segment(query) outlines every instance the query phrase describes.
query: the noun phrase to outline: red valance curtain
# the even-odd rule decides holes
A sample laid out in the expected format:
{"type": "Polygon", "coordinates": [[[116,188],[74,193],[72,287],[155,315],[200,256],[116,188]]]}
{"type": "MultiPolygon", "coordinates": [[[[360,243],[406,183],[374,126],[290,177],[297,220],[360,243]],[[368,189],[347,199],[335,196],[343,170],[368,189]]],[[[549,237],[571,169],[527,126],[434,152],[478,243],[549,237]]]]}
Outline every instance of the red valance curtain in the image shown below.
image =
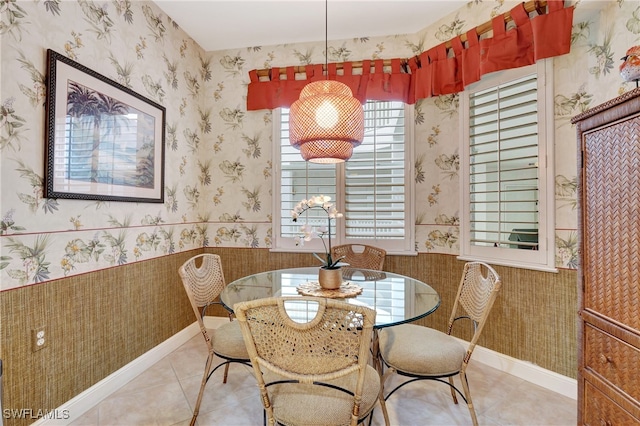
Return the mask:
{"type": "Polygon", "coordinates": [[[349,86],[354,96],[363,103],[367,100],[396,100],[411,104],[420,99],[460,92],[467,86],[479,80],[482,75],[501,70],[529,65],[538,60],[569,53],[574,6],[564,7],[564,0],[536,1],[518,4],[507,13],[494,17],[491,21],[409,59],[371,60],[328,64],[326,76],[323,65],[290,66],[283,69],[276,67],[266,70],[253,70],[249,72],[250,79],[247,98],[247,110],[273,109],[279,107],[288,107],[299,98],[300,91],[307,83],[327,78],[339,81],[349,86]],[[494,33],[490,37],[480,39],[480,35],[490,30],[494,33]],[[303,75],[305,79],[295,79],[303,75]]]}
{"type": "MultiPolygon", "coordinates": [[[[353,74],[354,62],[341,63],[341,73],[336,63],[328,64],[328,79],[340,81],[350,87],[354,97],[363,103],[367,100],[398,100],[405,101],[410,98],[412,76],[402,66],[403,59],[390,59],[390,69],[384,70],[384,61],[381,59],[373,61],[368,60],[362,61],[361,69],[363,73],[353,74]]],[[[286,79],[281,79],[281,70],[276,67],[269,69],[268,80],[261,80],[256,69],[249,72],[250,80],[247,99],[247,110],[271,109],[281,107],[288,107],[299,98],[299,94],[304,86],[311,82],[327,78],[323,73],[323,65],[309,65],[304,68],[305,79],[296,80],[294,76],[299,75],[299,67],[290,66],[285,68],[286,79]]]]}

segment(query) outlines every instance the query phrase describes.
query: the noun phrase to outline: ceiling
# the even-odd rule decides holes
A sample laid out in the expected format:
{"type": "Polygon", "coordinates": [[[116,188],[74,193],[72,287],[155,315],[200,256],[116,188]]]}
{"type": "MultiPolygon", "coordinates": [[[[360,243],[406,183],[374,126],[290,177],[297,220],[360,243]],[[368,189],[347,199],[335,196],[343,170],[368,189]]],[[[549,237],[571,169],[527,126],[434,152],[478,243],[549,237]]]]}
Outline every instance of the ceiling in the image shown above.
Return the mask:
{"type": "Polygon", "coordinates": [[[326,36],[329,40],[336,40],[404,34],[414,34],[468,3],[468,0],[328,0],[327,4],[320,0],[289,0],[281,1],[259,0],[154,0],[156,4],[206,51],[212,51],[293,43],[324,41],[326,36]],[[325,16],[328,12],[328,16],[325,33],[325,16]]]}

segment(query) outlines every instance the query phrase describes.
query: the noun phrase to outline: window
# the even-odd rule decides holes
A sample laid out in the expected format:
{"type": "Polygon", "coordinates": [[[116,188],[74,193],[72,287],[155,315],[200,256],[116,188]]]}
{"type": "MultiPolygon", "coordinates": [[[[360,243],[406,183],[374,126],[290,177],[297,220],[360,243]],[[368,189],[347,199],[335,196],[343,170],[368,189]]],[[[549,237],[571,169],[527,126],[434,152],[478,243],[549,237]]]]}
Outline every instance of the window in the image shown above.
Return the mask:
{"type": "MultiPolygon", "coordinates": [[[[322,242],[318,239],[306,242],[304,247],[295,247],[294,237],[300,235],[300,222],[296,223],[291,220],[290,212],[298,202],[316,195],[329,195],[345,217],[336,220],[332,229],[332,244],[358,243],[375,245],[393,253],[414,253],[413,168],[411,133],[413,109],[400,102],[368,101],[365,105],[365,135],[362,144],[354,149],[354,153],[349,161],[338,164],[318,164],[305,162],[297,149],[291,147],[289,142],[288,109],[283,108],[274,113],[275,132],[274,157],[281,160],[275,165],[274,182],[274,249],[314,251],[322,250],[322,242]]],[[[326,216],[319,208],[306,211],[305,222],[313,226],[326,226],[326,216]]]]}
{"type": "Polygon", "coordinates": [[[462,140],[461,147],[464,174],[461,182],[462,208],[460,257],[467,260],[480,260],[511,266],[555,271],[554,259],[553,118],[551,105],[552,85],[548,78],[552,75],[551,61],[539,61],[536,65],[490,74],[465,90],[461,97],[462,140]]]}

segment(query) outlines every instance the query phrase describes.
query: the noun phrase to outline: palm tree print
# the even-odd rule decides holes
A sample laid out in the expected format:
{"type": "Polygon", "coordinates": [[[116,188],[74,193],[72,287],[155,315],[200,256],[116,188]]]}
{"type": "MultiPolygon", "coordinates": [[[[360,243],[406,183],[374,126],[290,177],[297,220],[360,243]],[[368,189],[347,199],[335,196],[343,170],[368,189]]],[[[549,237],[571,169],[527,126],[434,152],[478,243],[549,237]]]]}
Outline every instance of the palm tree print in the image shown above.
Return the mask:
{"type": "Polygon", "coordinates": [[[406,41],[405,42],[406,47],[410,49],[414,55],[418,55],[425,50],[424,48],[426,40],[424,34],[420,39],[417,44],[415,44],[408,40],[406,41]]]}
{"type": "Polygon", "coordinates": [[[72,178],[94,182],[153,188],[154,180],[154,154],[152,117],[132,108],[120,101],[75,82],[70,82],[67,97],[67,111],[69,126],[68,149],[72,155],[67,167],[67,174],[72,178]],[[110,152],[110,161],[106,161],[100,156],[105,152],[110,152]],[[132,135],[133,140],[125,137],[125,133],[132,135]]]}
{"type": "Polygon", "coordinates": [[[132,7],[131,0],[114,0],[113,2],[115,6],[117,13],[122,16],[126,23],[133,24],[133,12],[131,8],[132,7]]]}
{"type": "Polygon", "coordinates": [[[11,34],[15,40],[21,41],[23,19],[27,17],[27,13],[15,1],[5,0],[0,0],[0,11],[4,15],[0,21],[0,35],[7,34],[11,34]],[[6,17],[6,20],[3,18],[6,17]]]}
{"type": "Polygon", "coordinates": [[[244,112],[238,108],[233,110],[229,108],[225,107],[218,115],[225,121],[227,127],[231,130],[236,130],[243,125],[242,124],[244,116],[244,112]]]}
{"type": "Polygon", "coordinates": [[[465,21],[459,18],[458,14],[456,14],[455,18],[450,25],[441,25],[436,32],[435,37],[440,41],[446,41],[455,36],[461,34],[463,29],[465,25],[465,21]]]}
{"type": "Polygon", "coordinates": [[[166,94],[164,90],[160,81],[154,81],[150,75],[145,74],[142,78],[143,85],[149,94],[151,96],[159,101],[159,103],[162,103],[166,94]]]}
{"type": "Polygon", "coordinates": [[[251,157],[256,158],[260,158],[261,154],[260,141],[260,136],[255,136],[252,138],[244,134],[240,138],[245,141],[248,147],[241,150],[246,154],[247,158],[251,157]]]}
{"type": "Polygon", "coordinates": [[[178,89],[178,72],[177,74],[178,66],[178,61],[170,61],[164,54],[163,57],[167,70],[163,73],[165,77],[167,84],[174,89],[178,89]]]}
{"type": "Polygon", "coordinates": [[[186,140],[186,143],[189,148],[190,152],[194,153],[197,152],[200,141],[200,139],[197,133],[188,128],[183,131],[183,134],[186,140]]]}
{"type": "Polygon", "coordinates": [[[458,236],[454,229],[450,228],[446,231],[436,230],[430,232],[428,236],[428,240],[426,244],[427,249],[434,248],[434,246],[453,248],[458,242],[458,236]]]}
{"type": "Polygon", "coordinates": [[[239,160],[232,162],[228,160],[224,160],[219,166],[220,169],[225,175],[230,182],[235,183],[241,181],[243,177],[243,173],[245,169],[245,166],[241,164],[239,160]]]}
{"type": "Polygon", "coordinates": [[[92,26],[88,31],[95,33],[98,40],[103,39],[110,41],[111,32],[113,28],[114,24],[108,13],[106,5],[99,7],[92,2],[85,0],[79,0],[78,3],[85,15],[85,20],[92,26]]]}
{"type": "Polygon", "coordinates": [[[225,55],[219,62],[229,76],[237,76],[242,72],[245,61],[240,55],[240,51],[236,56],[225,55]]]}
{"type": "Polygon", "coordinates": [[[44,1],[45,9],[53,15],[60,15],[60,4],[61,0],[46,0],[44,1]]]}
{"type": "Polygon", "coordinates": [[[250,227],[241,224],[240,227],[245,236],[242,240],[246,247],[255,248],[259,248],[259,242],[257,234],[257,227],[255,224],[250,227]]]}
{"type": "Polygon", "coordinates": [[[329,54],[329,58],[331,61],[340,62],[348,61],[352,53],[348,48],[347,50],[346,44],[343,43],[339,48],[329,47],[328,50],[329,54]]]}
{"type": "Polygon", "coordinates": [[[155,15],[153,12],[151,7],[145,4],[142,8],[145,18],[147,22],[147,27],[150,31],[152,36],[154,37],[155,41],[163,41],[166,29],[161,19],[161,15],[155,15]]]}
{"type": "Polygon", "coordinates": [[[22,269],[11,269],[7,270],[8,275],[13,279],[17,280],[22,285],[31,282],[37,283],[49,280],[49,269],[50,262],[46,261],[47,246],[49,245],[49,240],[48,236],[36,236],[33,247],[29,247],[22,242],[12,238],[8,238],[9,242],[5,245],[11,253],[16,253],[22,261],[22,269]]]}
{"type": "Polygon", "coordinates": [[[211,120],[211,111],[210,109],[206,110],[201,110],[203,109],[198,108],[198,112],[200,117],[199,126],[201,132],[204,133],[210,133],[212,129],[211,120]]]}
{"type": "Polygon", "coordinates": [[[301,66],[302,65],[308,65],[312,63],[312,61],[313,49],[307,50],[306,52],[302,52],[295,49],[292,52],[293,56],[297,58],[299,61],[301,66]]]}
{"type": "Polygon", "coordinates": [[[30,100],[31,105],[35,107],[44,103],[46,87],[45,77],[30,60],[29,61],[23,53],[19,51],[19,58],[17,59],[23,69],[30,75],[32,83],[31,87],[21,84],[19,84],[20,91],[30,100]]]}
{"type": "Polygon", "coordinates": [[[18,192],[17,194],[19,198],[23,203],[27,204],[32,212],[36,212],[41,202],[44,213],[53,213],[58,210],[58,201],[54,198],[43,198],[44,186],[44,179],[36,173],[22,161],[17,160],[19,167],[14,169],[20,173],[20,178],[23,178],[28,181],[32,189],[32,194],[18,192]]]}
{"type": "Polygon", "coordinates": [[[422,183],[425,181],[424,162],[425,158],[425,154],[421,154],[415,162],[414,168],[415,172],[415,178],[414,178],[416,183],[422,183]]]}
{"type": "Polygon", "coordinates": [[[26,138],[22,135],[23,127],[26,122],[24,118],[16,114],[13,105],[15,98],[12,97],[4,101],[0,107],[0,151],[6,147],[10,147],[15,151],[20,149],[22,140],[26,138]]]}
{"type": "Polygon", "coordinates": [[[199,93],[200,88],[200,84],[198,80],[197,75],[192,75],[189,71],[185,71],[183,74],[186,84],[188,90],[193,98],[197,98],[199,93]]]}
{"type": "Polygon", "coordinates": [[[572,269],[577,269],[578,265],[578,240],[577,233],[572,231],[566,240],[565,240],[556,235],[556,244],[557,248],[556,261],[556,265],[565,265],[572,269]]]}
{"type": "Polygon", "coordinates": [[[435,223],[439,225],[443,225],[458,226],[460,225],[460,221],[459,217],[455,216],[449,216],[443,213],[441,213],[435,217],[435,223]]]}
{"type": "Polygon", "coordinates": [[[254,188],[254,190],[252,191],[242,186],[241,191],[246,197],[247,201],[242,203],[244,207],[245,207],[247,211],[252,211],[256,212],[261,210],[261,204],[259,199],[260,193],[260,187],[254,188]]]}
{"type": "Polygon", "coordinates": [[[579,87],[578,91],[567,96],[561,94],[557,94],[554,99],[555,107],[555,117],[570,117],[578,113],[586,111],[589,107],[592,100],[593,95],[588,93],[586,90],[586,85],[584,84],[579,87]]]}
{"type": "Polygon", "coordinates": [[[611,47],[612,33],[614,29],[610,28],[605,35],[602,45],[591,45],[589,52],[595,56],[597,63],[594,67],[590,68],[589,72],[598,78],[602,75],[606,75],[608,73],[614,68],[613,55],[611,47]]]}
{"type": "Polygon", "coordinates": [[[116,71],[117,75],[117,81],[124,86],[129,87],[127,88],[132,88],[131,81],[131,76],[134,67],[132,63],[125,62],[122,66],[111,53],[109,59],[116,71]]]}
{"type": "Polygon", "coordinates": [[[177,131],[177,123],[171,124],[168,123],[166,129],[166,143],[173,151],[177,151],[178,146],[177,131]]]}
{"type": "Polygon", "coordinates": [[[198,166],[200,170],[200,173],[198,177],[200,183],[204,186],[210,185],[212,181],[211,170],[210,172],[211,166],[211,159],[204,162],[198,161],[198,166]]]}
{"type": "Polygon", "coordinates": [[[165,187],[166,193],[166,199],[165,203],[167,210],[174,213],[178,211],[177,189],[177,185],[173,185],[172,187],[165,187]]]}
{"type": "Polygon", "coordinates": [[[640,34],[640,6],[632,12],[632,17],[627,21],[626,26],[626,27],[631,33],[636,34],[640,34]]]}
{"type": "Polygon", "coordinates": [[[8,231],[17,232],[27,230],[23,226],[17,225],[13,218],[14,212],[15,214],[15,209],[10,209],[3,217],[0,222],[0,235],[7,235],[8,231]]]}
{"type": "Polygon", "coordinates": [[[591,26],[591,22],[586,22],[582,21],[584,22],[579,22],[572,27],[571,41],[571,45],[574,45],[577,41],[582,40],[586,40],[589,38],[591,26]]]}
{"type": "Polygon", "coordinates": [[[434,161],[438,168],[440,168],[445,177],[452,179],[458,176],[460,164],[459,154],[455,153],[449,156],[445,154],[442,154],[435,159],[434,161]]]}
{"type": "Polygon", "coordinates": [[[577,201],[576,197],[577,187],[577,176],[570,179],[562,175],[557,175],[555,179],[555,193],[558,205],[559,204],[569,205],[574,211],[577,207],[577,201]]]}
{"type": "Polygon", "coordinates": [[[212,76],[211,67],[211,58],[202,58],[202,56],[199,56],[200,64],[200,76],[203,80],[204,81],[210,81],[212,76]]]}

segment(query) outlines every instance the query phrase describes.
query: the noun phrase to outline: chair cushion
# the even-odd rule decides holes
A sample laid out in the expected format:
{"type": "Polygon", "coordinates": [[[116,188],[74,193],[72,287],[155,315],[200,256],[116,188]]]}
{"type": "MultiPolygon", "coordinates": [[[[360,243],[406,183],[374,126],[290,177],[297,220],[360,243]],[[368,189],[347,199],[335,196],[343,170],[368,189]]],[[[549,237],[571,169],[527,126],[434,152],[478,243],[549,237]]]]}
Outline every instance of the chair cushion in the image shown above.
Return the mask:
{"type": "MultiPolygon", "coordinates": [[[[353,403],[353,395],[323,386],[295,383],[273,385],[267,387],[273,409],[275,420],[284,425],[349,425],[353,403]]],[[[360,409],[360,418],[363,418],[372,411],[378,399],[380,388],[380,377],[375,369],[368,365],[366,367],[365,381],[360,409]]],[[[357,372],[341,378],[327,381],[325,382],[330,384],[353,390],[357,379],[357,372]]],[[[287,380],[268,370],[264,375],[266,384],[275,380],[287,380]]]]}
{"type": "Polygon", "coordinates": [[[230,321],[210,331],[212,336],[212,344],[214,352],[218,355],[226,358],[241,359],[249,359],[248,353],[242,334],[239,322],[237,321],[230,321]]]}
{"type": "Polygon", "coordinates": [[[380,354],[386,363],[400,371],[421,376],[438,376],[457,373],[461,369],[466,349],[461,343],[450,336],[437,330],[413,324],[402,324],[381,329],[379,335],[380,354]]]}

